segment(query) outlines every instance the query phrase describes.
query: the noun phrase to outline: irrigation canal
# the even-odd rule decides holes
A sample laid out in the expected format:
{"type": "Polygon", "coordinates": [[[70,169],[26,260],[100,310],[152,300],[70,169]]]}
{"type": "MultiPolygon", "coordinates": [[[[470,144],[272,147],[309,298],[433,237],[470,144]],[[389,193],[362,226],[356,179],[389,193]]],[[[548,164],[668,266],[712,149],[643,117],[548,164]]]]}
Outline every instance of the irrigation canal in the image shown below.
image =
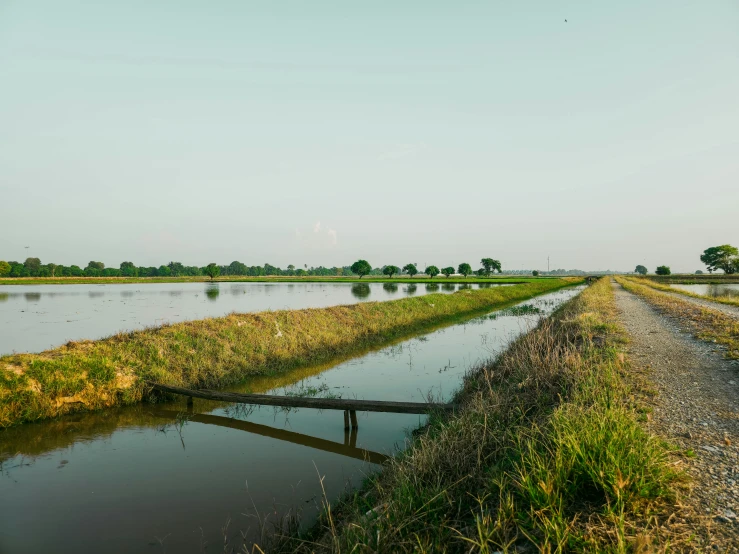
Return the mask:
{"type": "MultiPolygon", "coordinates": [[[[259,517],[270,526],[290,511],[299,512],[305,525],[314,522],[321,502],[320,475],[328,497],[334,504],[343,492],[362,483],[364,476],[381,467],[377,464],[403,446],[410,432],[425,421],[426,415],[368,412],[358,412],[359,427],[347,432],[337,411],[233,404],[197,398],[189,409],[185,397],[170,403],[146,404],[89,414],[79,414],[44,423],[22,425],[0,433],[0,552],[212,552],[223,551],[224,540],[239,549],[243,532],[249,541],[259,538],[259,517]]],[[[408,402],[448,402],[467,369],[499,352],[511,339],[533,326],[538,318],[580,291],[580,287],[557,291],[520,304],[523,308],[504,310],[449,326],[329,367],[303,368],[277,378],[254,378],[231,392],[408,402]]]]}
{"type": "Polygon", "coordinates": [[[433,293],[451,293],[462,287],[473,288],[511,285],[490,283],[468,284],[444,283],[440,278],[439,283],[422,284],[382,283],[227,283],[177,283],[46,285],[14,285],[0,286],[0,355],[16,352],[38,352],[58,346],[70,340],[99,339],[116,333],[158,325],[225,315],[232,312],[240,313],[287,309],[319,308],[368,301],[380,301],[433,293]]]}

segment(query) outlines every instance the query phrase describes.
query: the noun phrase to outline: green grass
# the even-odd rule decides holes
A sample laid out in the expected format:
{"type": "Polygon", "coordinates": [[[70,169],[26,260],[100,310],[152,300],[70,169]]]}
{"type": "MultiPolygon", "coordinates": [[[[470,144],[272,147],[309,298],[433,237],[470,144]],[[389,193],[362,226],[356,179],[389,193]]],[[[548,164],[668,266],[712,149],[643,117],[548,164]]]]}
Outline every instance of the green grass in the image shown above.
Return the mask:
{"type": "Polygon", "coordinates": [[[56,277],[34,278],[0,278],[0,286],[9,285],[68,284],[126,284],[210,282],[253,282],[314,283],[320,282],[371,283],[425,284],[430,283],[440,284],[447,283],[512,283],[517,284],[542,280],[555,280],[561,278],[554,276],[543,276],[535,277],[495,275],[489,277],[447,277],[439,276],[433,279],[426,277],[410,278],[406,276],[391,278],[380,276],[369,276],[361,278],[354,276],[341,277],[333,276],[309,276],[305,277],[289,276],[263,276],[259,277],[237,276],[220,276],[213,280],[206,276],[176,277],[56,277]]]}
{"type": "Polygon", "coordinates": [[[103,340],[71,342],[59,348],[38,354],[17,354],[0,357],[0,427],[57,416],[72,412],[140,402],[148,393],[145,381],[195,388],[229,386],[252,376],[280,374],[299,367],[324,364],[370,348],[380,347],[401,337],[465,317],[481,313],[580,282],[576,279],[547,279],[514,286],[472,290],[467,289],[450,294],[435,294],[392,301],[313,309],[242,314],[181,323],[116,335],[103,340]]]}
{"type": "Polygon", "coordinates": [[[675,488],[679,479],[668,446],[639,424],[638,387],[623,352],[625,332],[615,323],[617,316],[609,278],[604,278],[567,304],[536,329],[517,340],[497,361],[484,364],[470,374],[456,398],[462,407],[451,416],[434,415],[405,451],[390,461],[379,475],[368,478],[363,488],[335,507],[324,497],[324,513],[318,525],[302,534],[294,530],[276,538],[269,551],[357,553],[382,552],[637,552],[658,551],[674,545],[685,548],[690,539],[676,533],[665,522],[674,511],[675,488]]]}

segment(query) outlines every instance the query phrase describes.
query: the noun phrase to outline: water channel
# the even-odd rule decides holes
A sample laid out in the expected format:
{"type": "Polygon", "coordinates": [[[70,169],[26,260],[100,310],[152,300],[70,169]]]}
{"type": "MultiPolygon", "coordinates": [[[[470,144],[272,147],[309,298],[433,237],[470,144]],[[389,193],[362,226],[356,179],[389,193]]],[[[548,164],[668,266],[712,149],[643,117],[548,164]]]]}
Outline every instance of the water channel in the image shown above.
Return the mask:
{"type": "MultiPolygon", "coordinates": [[[[344,491],[357,486],[387,456],[402,448],[411,430],[424,423],[426,416],[360,412],[358,433],[345,435],[342,412],[244,407],[197,399],[189,414],[185,401],[142,405],[62,418],[56,421],[23,425],[0,432],[0,552],[222,552],[224,541],[238,549],[242,540],[257,540],[261,529],[255,514],[272,524],[291,511],[300,513],[305,526],[315,521],[321,498],[320,477],[326,476],[323,482],[327,496],[334,504],[344,491]]],[[[304,368],[277,378],[255,378],[231,390],[386,400],[425,401],[429,395],[446,402],[458,388],[466,371],[504,349],[511,339],[532,327],[539,318],[579,292],[582,288],[570,288],[541,296],[510,308],[445,327],[328,367],[304,368]]]]}
{"type": "Polygon", "coordinates": [[[507,286],[502,284],[486,284],[457,285],[443,282],[429,284],[361,283],[178,283],[75,285],[16,285],[0,286],[0,355],[16,352],[38,352],[58,346],[70,340],[103,338],[118,332],[183,321],[224,315],[233,312],[256,312],[268,310],[314,308],[350,304],[366,301],[399,299],[406,296],[453,292],[462,287],[507,286]]]}
{"type": "Polygon", "coordinates": [[[726,296],[737,298],[739,298],[739,283],[726,283],[724,284],[672,284],[671,287],[702,295],[711,297],[726,296]]]}

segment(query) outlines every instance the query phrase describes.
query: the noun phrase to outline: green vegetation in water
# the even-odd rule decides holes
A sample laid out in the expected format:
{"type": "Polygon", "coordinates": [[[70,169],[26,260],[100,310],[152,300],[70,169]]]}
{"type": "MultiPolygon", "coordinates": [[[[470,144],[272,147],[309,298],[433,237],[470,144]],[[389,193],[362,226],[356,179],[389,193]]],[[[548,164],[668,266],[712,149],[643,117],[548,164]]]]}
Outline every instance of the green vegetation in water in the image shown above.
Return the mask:
{"type": "Polygon", "coordinates": [[[148,394],[147,381],[193,388],[212,388],[233,385],[251,376],[279,374],[297,367],[321,364],[364,350],[390,343],[399,337],[522,300],[583,281],[573,278],[540,280],[516,286],[460,291],[453,293],[328,308],[237,314],[118,334],[103,340],[70,342],[59,348],[38,354],[16,354],[0,357],[0,427],[81,411],[139,402],[148,394]]]}
{"type": "Polygon", "coordinates": [[[673,535],[665,523],[680,508],[675,502],[675,488],[682,477],[676,472],[669,447],[640,425],[640,384],[632,379],[623,350],[625,332],[614,323],[617,316],[610,281],[603,278],[529,333],[518,339],[497,361],[482,365],[470,374],[456,399],[461,409],[449,416],[434,414],[402,454],[389,461],[381,474],[368,478],[364,487],[334,507],[324,498],[324,513],[318,525],[305,534],[293,533],[278,537],[269,549],[276,552],[509,552],[529,549],[541,552],[616,552],[660,550],[666,546],[681,549],[691,537],[673,535]]]}

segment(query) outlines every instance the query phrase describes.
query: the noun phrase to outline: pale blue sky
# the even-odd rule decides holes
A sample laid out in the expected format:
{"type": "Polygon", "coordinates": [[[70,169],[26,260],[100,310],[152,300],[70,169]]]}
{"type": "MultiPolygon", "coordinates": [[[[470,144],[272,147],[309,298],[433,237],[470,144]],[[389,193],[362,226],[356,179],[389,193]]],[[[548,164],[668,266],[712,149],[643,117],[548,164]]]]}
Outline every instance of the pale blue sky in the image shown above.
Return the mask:
{"type": "Polygon", "coordinates": [[[47,262],[86,264],[91,258],[116,266],[125,259],[145,266],[177,260],[190,265],[240,260],[248,264],[348,265],[361,256],[376,266],[412,262],[448,265],[493,256],[509,268],[545,268],[548,254],[553,267],[630,270],[638,263],[687,271],[703,268],[697,257],[706,246],[739,242],[739,4],[735,1],[687,2],[501,2],[248,2],[0,0],[0,259],[21,260],[32,254],[47,262]]]}

